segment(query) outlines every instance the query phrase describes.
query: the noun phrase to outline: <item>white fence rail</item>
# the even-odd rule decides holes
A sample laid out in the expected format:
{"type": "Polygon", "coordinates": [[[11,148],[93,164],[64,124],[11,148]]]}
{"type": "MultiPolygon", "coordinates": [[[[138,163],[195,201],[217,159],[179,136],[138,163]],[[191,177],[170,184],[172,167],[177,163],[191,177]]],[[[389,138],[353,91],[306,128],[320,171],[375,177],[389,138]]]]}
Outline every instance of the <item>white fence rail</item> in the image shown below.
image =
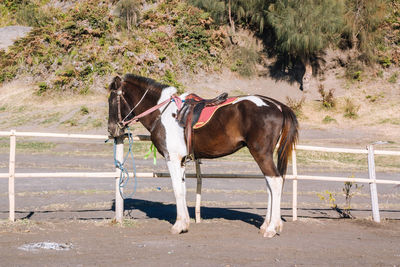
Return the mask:
{"type": "MultiPolygon", "coordinates": [[[[15,173],[16,137],[39,137],[87,139],[92,139],[105,140],[109,137],[102,135],[68,134],[50,133],[28,132],[18,132],[13,130],[9,131],[0,131],[0,136],[10,136],[9,173],[0,173],[0,178],[9,178],[9,219],[15,222],[15,178],[100,178],[115,178],[116,187],[115,200],[116,221],[122,221],[123,215],[123,200],[120,195],[119,190],[119,182],[120,170],[117,169],[113,172],[67,172],[45,173],[15,173]]],[[[297,171],[297,165],[296,150],[292,154],[292,161],[293,175],[286,175],[286,179],[293,179],[293,193],[292,204],[293,220],[297,220],[297,192],[298,188],[297,181],[302,180],[325,181],[347,182],[366,183],[370,184],[371,199],[373,218],[376,222],[380,222],[379,209],[376,184],[387,184],[400,185],[400,181],[376,179],[375,168],[374,155],[387,155],[400,156],[400,151],[390,151],[374,150],[371,144],[365,149],[331,148],[299,145],[295,149],[313,151],[339,153],[368,154],[368,163],[369,179],[363,178],[299,175],[297,171]]],[[[236,178],[255,179],[260,178],[264,179],[263,175],[217,174],[200,174],[200,169],[196,161],[196,168],[197,174],[187,174],[187,178],[197,178],[196,213],[196,222],[200,222],[200,209],[202,178],[236,178]]],[[[137,173],[137,177],[143,178],[160,177],[169,177],[169,173],[137,173]]],[[[117,144],[116,152],[117,159],[122,159],[123,155],[123,141],[118,139],[117,144]]],[[[149,140],[149,136],[135,136],[133,140],[138,141],[149,140]]]]}

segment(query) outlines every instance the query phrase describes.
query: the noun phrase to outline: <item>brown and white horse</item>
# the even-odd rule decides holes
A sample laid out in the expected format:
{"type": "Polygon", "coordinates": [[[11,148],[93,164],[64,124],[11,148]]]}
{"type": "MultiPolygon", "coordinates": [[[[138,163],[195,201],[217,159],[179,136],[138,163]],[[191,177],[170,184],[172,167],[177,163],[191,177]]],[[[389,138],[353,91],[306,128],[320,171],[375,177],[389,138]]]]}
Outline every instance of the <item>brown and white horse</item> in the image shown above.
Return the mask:
{"type": "MultiPolygon", "coordinates": [[[[265,237],[273,237],[277,232],[282,230],[282,224],[280,212],[280,206],[283,183],[289,157],[298,137],[298,123],[295,115],[291,109],[283,104],[268,97],[257,95],[238,97],[232,104],[219,108],[209,122],[204,126],[194,130],[193,141],[194,158],[216,158],[231,154],[243,147],[247,146],[266,179],[269,198],[266,217],[261,227],[261,231],[265,237]],[[279,141],[277,167],[273,161],[273,153],[279,141]]],[[[176,88],[158,83],[151,79],[130,74],[126,74],[123,78],[115,77],[110,85],[108,132],[111,137],[121,137],[124,133],[125,121],[152,108],[164,102],[159,108],[139,120],[150,133],[152,141],[161,155],[165,158],[168,166],[176,199],[177,215],[176,221],[172,228],[171,232],[175,234],[188,231],[190,220],[186,202],[185,168],[181,163],[183,158],[188,154],[185,142],[184,129],[176,122],[177,104],[172,97],[176,95],[176,88]]]]}

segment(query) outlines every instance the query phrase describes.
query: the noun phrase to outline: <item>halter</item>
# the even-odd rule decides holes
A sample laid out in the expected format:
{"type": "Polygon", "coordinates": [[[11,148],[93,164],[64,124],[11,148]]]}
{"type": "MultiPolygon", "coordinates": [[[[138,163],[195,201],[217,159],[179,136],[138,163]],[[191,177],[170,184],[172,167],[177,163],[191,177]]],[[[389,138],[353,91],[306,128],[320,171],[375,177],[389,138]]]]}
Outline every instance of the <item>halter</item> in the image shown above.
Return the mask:
{"type": "Polygon", "coordinates": [[[117,96],[118,114],[118,124],[120,128],[122,128],[126,125],[125,122],[125,121],[131,114],[139,105],[143,100],[147,93],[148,93],[149,89],[146,90],[142,97],[136,105],[132,108],[131,108],[129,104],[126,100],[124,96],[123,97],[122,85],[118,88],[117,92],[117,96]],[[130,110],[128,114],[122,119],[121,110],[121,99],[122,99],[124,103],[128,108],[130,110]]]}
{"type": "Polygon", "coordinates": [[[140,114],[135,116],[131,119],[126,121],[126,120],[139,105],[144,99],[147,94],[149,90],[148,88],[136,105],[132,108],[131,109],[129,104],[126,100],[123,95],[122,89],[122,85],[118,88],[117,93],[118,117],[118,121],[117,125],[122,129],[129,124],[133,122],[137,122],[139,119],[148,115],[166,104],[172,102],[170,101],[174,101],[177,105],[179,111],[182,105],[182,101],[178,96],[174,94],[169,98],[157,105],[152,107],[153,108],[148,109],[140,114]],[[124,103],[128,108],[130,111],[122,120],[121,109],[121,99],[122,99],[124,103]]]}

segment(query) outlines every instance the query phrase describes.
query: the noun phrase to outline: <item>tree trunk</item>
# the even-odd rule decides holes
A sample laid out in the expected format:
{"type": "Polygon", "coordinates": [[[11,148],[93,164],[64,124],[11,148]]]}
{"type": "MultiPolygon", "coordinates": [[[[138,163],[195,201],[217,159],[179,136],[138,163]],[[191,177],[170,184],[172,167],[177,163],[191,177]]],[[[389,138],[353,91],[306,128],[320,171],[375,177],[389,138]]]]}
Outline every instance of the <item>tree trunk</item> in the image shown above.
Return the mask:
{"type": "Polygon", "coordinates": [[[305,71],[303,76],[302,81],[300,88],[300,89],[304,91],[309,89],[312,76],[312,66],[310,62],[311,61],[302,60],[304,67],[305,67],[305,71]]]}
{"type": "Polygon", "coordinates": [[[228,3],[228,13],[229,19],[231,30],[232,31],[231,34],[234,34],[235,32],[235,26],[233,18],[232,20],[231,9],[231,0],[229,0],[228,3]]]}

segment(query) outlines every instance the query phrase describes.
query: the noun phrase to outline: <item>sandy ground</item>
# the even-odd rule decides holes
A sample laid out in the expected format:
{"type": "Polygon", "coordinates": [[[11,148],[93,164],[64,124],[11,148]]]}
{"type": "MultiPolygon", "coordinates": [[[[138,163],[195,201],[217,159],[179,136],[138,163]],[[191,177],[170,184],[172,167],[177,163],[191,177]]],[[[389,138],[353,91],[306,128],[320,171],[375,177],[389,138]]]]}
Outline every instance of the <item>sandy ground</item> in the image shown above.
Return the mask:
{"type": "Polygon", "coordinates": [[[285,223],[285,231],[278,237],[271,239],[262,239],[254,225],[238,220],[215,219],[205,221],[200,224],[192,224],[189,232],[181,235],[171,235],[168,231],[168,222],[153,219],[143,219],[126,226],[120,226],[100,221],[71,221],[30,223],[26,225],[8,226],[1,225],[1,247],[0,254],[3,266],[108,266],[113,265],[132,266],[400,266],[400,251],[398,244],[400,237],[400,226],[398,222],[385,222],[382,226],[363,221],[320,220],[316,219],[285,223]],[[63,251],[40,249],[32,251],[20,250],[21,245],[38,242],[54,242],[67,245],[71,250],[63,251]]]}
{"type": "MultiPolygon", "coordinates": [[[[7,223],[8,212],[7,179],[0,179],[0,254],[2,266],[108,266],[117,264],[124,266],[206,266],[400,266],[400,211],[399,200],[400,188],[389,186],[378,186],[381,209],[382,224],[377,224],[371,221],[368,187],[364,188],[352,201],[352,213],[357,219],[340,219],[338,213],[329,208],[328,204],[320,199],[316,194],[325,190],[340,193],[343,183],[325,183],[299,182],[299,221],[292,222],[291,197],[291,181],[285,184],[282,202],[282,216],[284,220],[284,230],[280,235],[270,239],[263,238],[259,232],[266,210],[267,197],[264,180],[222,179],[207,179],[203,181],[202,224],[192,223],[188,234],[174,235],[168,233],[176,217],[172,187],[168,178],[140,179],[135,196],[125,201],[125,220],[122,225],[113,223],[114,213],[114,179],[82,179],[78,178],[64,179],[51,178],[33,179],[20,178],[16,183],[17,223],[7,223]],[[31,247],[43,243],[59,245],[69,250],[57,250],[31,247]]],[[[103,156],[104,144],[79,144],[79,151],[89,154],[81,157],[77,151],[69,155],[61,154],[71,149],[72,143],[56,145],[52,154],[21,152],[17,154],[17,172],[80,171],[110,171],[113,167],[111,153],[103,156]]],[[[202,168],[203,172],[257,173],[257,166],[252,162],[210,160],[203,163],[202,168]]],[[[151,160],[135,159],[140,171],[166,171],[165,163],[160,159],[154,167],[151,160]]],[[[187,179],[189,215],[194,219],[195,179],[187,179]]],[[[7,172],[7,152],[0,153],[0,172],[7,172]]],[[[379,177],[392,178],[399,175],[395,173],[380,173],[379,177]]],[[[344,199],[338,194],[337,203],[342,207],[344,199]]],[[[310,173],[322,173],[321,169],[313,169],[310,173]]],[[[189,174],[194,171],[190,165],[189,174]]],[[[339,175],[350,175],[345,173],[335,173],[339,175]]]]}

